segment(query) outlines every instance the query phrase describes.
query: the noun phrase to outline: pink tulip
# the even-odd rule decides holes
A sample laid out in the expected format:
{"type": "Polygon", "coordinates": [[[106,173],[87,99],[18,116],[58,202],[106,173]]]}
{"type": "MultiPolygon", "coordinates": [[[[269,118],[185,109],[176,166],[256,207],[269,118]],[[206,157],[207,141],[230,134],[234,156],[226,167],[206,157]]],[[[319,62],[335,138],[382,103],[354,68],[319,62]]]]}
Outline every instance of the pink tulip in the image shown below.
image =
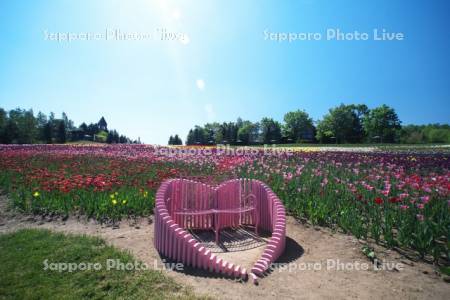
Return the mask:
{"type": "Polygon", "coordinates": [[[423,204],[424,203],[425,204],[429,202],[430,200],[430,196],[424,196],[420,198],[423,204]]]}

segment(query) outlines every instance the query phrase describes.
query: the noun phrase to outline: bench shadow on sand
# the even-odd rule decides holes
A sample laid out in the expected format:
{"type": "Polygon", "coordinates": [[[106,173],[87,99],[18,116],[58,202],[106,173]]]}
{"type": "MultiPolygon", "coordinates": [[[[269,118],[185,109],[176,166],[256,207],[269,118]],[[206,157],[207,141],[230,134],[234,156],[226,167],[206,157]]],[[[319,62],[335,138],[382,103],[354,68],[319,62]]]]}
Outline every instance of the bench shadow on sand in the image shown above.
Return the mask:
{"type": "MultiPolygon", "coordinates": [[[[220,242],[219,246],[214,243],[214,234],[210,231],[193,231],[191,233],[201,244],[212,252],[220,255],[220,253],[245,251],[259,247],[264,247],[270,238],[270,233],[260,233],[259,236],[255,234],[251,228],[239,228],[235,229],[223,230],[220,235],[220,242]]],[[[277,259],[274,265],[265,272],[265,276],[270,276],[270,273],[278,269],[282,265],[291,263],[300,258],[304,253],[303,247],[294,240],[288,236],[286,236],[286,244],[284,253],[277,259]]],[[[206,270],[195,268],[188,266],[184,266],[183,270],[178,270],[174,268],[173,271],[181,273],[186,275],[207,278],[222,278],[241,282],[243,279],[235,279],[229,276],[212,272],[206,270]]],[[[160,258],[169,266],[173,266],[178,262],[160,254],[160,258]]]]}

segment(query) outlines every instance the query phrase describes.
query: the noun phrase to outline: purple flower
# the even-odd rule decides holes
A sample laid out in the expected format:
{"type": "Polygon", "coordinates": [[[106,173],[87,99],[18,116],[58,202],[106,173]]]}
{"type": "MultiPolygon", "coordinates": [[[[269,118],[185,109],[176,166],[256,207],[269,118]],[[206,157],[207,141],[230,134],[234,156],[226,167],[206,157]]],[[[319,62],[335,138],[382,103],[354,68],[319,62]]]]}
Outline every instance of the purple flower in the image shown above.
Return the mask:
{"type": "Polygon", "coordinates": [[[425,204],[429,202],[430,200],[430,196],[424,196],[420,198],[423,204],[424,203],[425,204]]]}

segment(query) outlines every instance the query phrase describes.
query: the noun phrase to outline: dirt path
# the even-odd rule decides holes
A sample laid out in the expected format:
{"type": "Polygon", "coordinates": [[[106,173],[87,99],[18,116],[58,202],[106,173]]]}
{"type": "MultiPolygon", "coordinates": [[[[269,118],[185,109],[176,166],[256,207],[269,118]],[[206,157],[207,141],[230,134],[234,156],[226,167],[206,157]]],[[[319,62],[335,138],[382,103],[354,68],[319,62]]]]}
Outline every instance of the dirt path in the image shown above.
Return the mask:
{"type": "MultiPolygon", "coordinates": [[[[445,282],[430,265],[409,260],[394,251],[385,250],[376,254],[384,261],[384,268],[395,266],[400,270],[374,270],[373,266],[361,252],[361,243],[353,237],[323,229],[300,224],[292,218],[287,219],[287,251],[279,261],[285,265],[274,269],[267,277],[260,280],[259,286],[255,286],[249,282],[242,283],[204,273],[189,270],[185,273],[168,270],[164,271],[182,284],[192,286],[195,292],[225,299],[270,299],[275,297],[282,299],[384,299],[428,299],[447,299],[450,294],[450,284],[445,282]],[[356,268],[359,264],[358,270],[351,270],[350,267],[356,268]],[[369,266],[369,270],[363,270],[364,266],[369,266]],[[343,263],[351,263],[345,267],[343,263]]],[[[136,257],[152,267],[156,262],[161,266],[161,259],[153,246],[153,225],[146,219],[140,220],[137,226],[124,221],[117,230],[92,222],[79,221],[75,218],[64,221],[42,221],[40,217],[25,216],[6,210],[6,197],[0,196],[0,233],[10,232],[21,228],[44,228],[69,233],[96,235],[102,237],[114,246],[131,251],[136,257]]],[[[263,247],[259,247],[248,251],[227,254],[230,260],[246,264],[257,258],[263,247]]]]}

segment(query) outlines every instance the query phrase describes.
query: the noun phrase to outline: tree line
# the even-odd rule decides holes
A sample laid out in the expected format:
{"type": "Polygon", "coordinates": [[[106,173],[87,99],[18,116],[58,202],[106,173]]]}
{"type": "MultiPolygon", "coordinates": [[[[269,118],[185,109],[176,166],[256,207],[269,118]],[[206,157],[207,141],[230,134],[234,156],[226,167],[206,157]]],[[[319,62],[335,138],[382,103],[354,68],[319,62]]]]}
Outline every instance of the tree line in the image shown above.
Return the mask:
{"type": "MultiPolygon", "coordinates": [[[[402,126],[397,114],[393,108],[385,105],[370,109],[365,104],[354,104],[348,105],[342,104],[330,109],[322,119],[316,122],[303,110],[292,111],[285,114],[282,123],[267,117],[258,122],[253,122],[239,118],[236,122],[210,123],[190,129],[186,139],[186,145],[204,145],[227,144],[236,145],[310,143],[333,143],[337,144],[352,143],[450,143],[450,124],[412,125],[402,126]]],[[[174,139],[171,135],[168,144],[174,144],[174,139]]],[[[181,144],[181,140],[176,141],[181,144]]]]}
{"type": "Polygon", "coordinates": [[[175,136],[172,136],[172,134],[169,138],[168,144],[171,145],[182,145],[183,143],[181,139],[178,135],[179,134],[175,134],[175,136]]]}
{"type": "Polygon", "coordinates": [[[140,143],[139,138],[137,141],[120,134],[117,130],[108,130],[107,123],[103,116],[97,123],[87,124],[83,122],[79,127],[74,126],[74,122],[68,118],[67,114],[63,112],[60,118],[57,118],[52,111],[48,116],[41,112],[35,116],[32,109],[27,110],[18,108],[7,111],[0,107],[0,144],[10,144],[61,143],[81,141],[94,141],[102,143],[140,143]]]}

